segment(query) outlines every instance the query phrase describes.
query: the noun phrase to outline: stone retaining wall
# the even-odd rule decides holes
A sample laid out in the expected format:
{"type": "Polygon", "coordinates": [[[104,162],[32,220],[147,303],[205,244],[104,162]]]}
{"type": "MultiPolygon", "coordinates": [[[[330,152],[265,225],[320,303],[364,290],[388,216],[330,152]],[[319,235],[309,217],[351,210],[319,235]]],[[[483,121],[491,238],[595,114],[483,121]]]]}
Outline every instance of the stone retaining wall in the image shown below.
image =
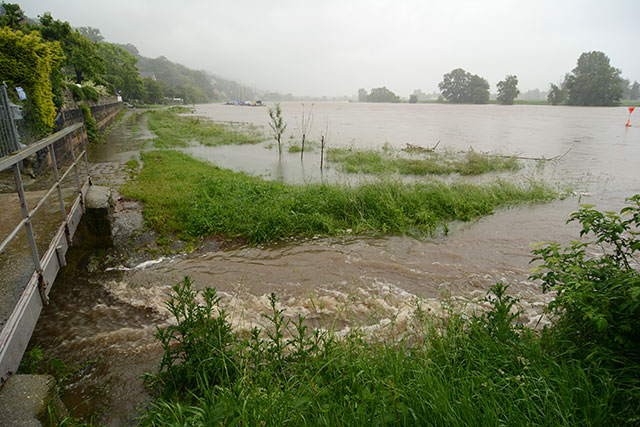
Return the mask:
{"type": "MultiPolygon", "coordinates": [[[[123,102],[115,102],[108,104],[101,104],[90,106],[92,117],[96,119],[98,128],[103,131],[113,120],[123,107],[123,102]]],[[[61,129],[77,123],[82,123],[84,120],[83,111],[79,108],[61,111],[56,121],[57,128],[61,129]]],[[[48,150],[42,150],[36,154],[37,159],[31,159],[32,164],[31,167],[34,175],[39,175],[50,169],[52,163],[48,150]]],[[[69,146],[69,140],[65,138],[53,144],[58,163],[70,161],[71,157],[69,146]]],[[[70,136],[77,156],[82,150],[82,142],[87,140],[86,131],[81,132],[75,132],[70,136]]]]}

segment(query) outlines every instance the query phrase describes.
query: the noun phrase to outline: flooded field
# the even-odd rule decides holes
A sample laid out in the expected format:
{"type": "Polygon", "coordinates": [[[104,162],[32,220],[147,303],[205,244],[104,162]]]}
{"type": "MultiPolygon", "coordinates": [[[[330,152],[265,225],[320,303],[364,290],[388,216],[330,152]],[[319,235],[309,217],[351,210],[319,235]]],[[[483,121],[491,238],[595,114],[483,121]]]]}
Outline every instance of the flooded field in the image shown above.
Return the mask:
{"type": "MultiPolygon", "coordinates": [[[[288,315],[304,314],[312,325],[342,330],[355,325],[390,327],[399,334],[418,301],[437,312],[441,297],[448,295],[469,308],[498,280],[514,285],[510,290],[522,298],[523,322],[534,327],[549,296],[542,295],[538,285],[528,280],[531,243],[550,240],[565,242],[577,237],[576,225],[564,225],[568,215],[585,202],[603,209],[620,210],[625,198],[640,191],[640,127],[625,128],[627,108],[577,108],[534,106],[496,106],[318,103],[313,107],[314,123],[311,139],[315,140],[328,121],[330,147],[377,148],[387,143],[400,150],[408,143],[432,148],[440,140],[439,149],[491,152],[548,158],[567,154],[560,160],[533,164],[506,179],[543,179],[575,191],[575,195],[552,203],[506,209],[473,223],[451,224],[449,235],[424,240],[400,236],[362,236],[294,240],[258,247],[241,246],[170,257],[135,265],[115,265],[108,271],[99,271],[78,277],[61,277],[51,296],[52,302],[42,315],[31,344],[40,343],[48,354],[76,364],[95,359],[66,395],[68,406],[81,405],[85,412],[99,406],[96,402],[105,400],[112,404],[104,421],[118,426],[145,396],[138,374],[156,365],[160,352],[152,337],[155,327],[170,321],[164,305],[171,286],[189,274],[199,287],[216,286],[235,326],[244,327],[260,324],[267,307],[267,294],[275,291],[288,315]]],[[[296,183],[320,180],[317,152],[306,154],[303,168],[298,154],[286,153],[280,163],[275,150],[262,143],[254,146],[190,147],[185,150],[223,167],[296,183]]],[[[267,108],[216,105],[196,105],[196,113],[218,121],[243,122],[265,127],[268,120],[267,108]]],[[[288,125],[286,141],[300,140],[295,122],[301,122],[301,103],[282,103],[282,109],[288,125]]],[[[126,162],[135,146],[126,144],[133,131],[124,129],[112,144],[121,148],[100,156],[101,163],[113,157],[126,162]]],[[[329,178],[338,181],[351,179],[329,168],[329,178]]]]}

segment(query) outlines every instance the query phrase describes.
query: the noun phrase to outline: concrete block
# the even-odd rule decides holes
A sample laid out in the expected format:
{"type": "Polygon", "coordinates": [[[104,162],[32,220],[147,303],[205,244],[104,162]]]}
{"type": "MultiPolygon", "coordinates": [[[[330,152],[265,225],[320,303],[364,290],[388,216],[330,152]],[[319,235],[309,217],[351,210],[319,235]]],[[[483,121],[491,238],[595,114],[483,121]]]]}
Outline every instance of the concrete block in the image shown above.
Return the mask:
{"type": "Polygon", "coordinates": [[[94,185],[90,186],[86,196],[86,209],[109,209],[111,202],[111,191],[109,187],[99,186],[94,185]]]}
{"type": "Polygon", "coordinates": [[[39,427],[48,422],[48,408],[51,404],[58,417],[62,418],[68,413],[59,398],[55,379],[49,375],[12,375],[6,382],[0,392],[0,423],[7,427],[39,427]]]}
{"type": "Polygon", "coordinates": [[[91,185],[86,196],[85,203],[86,211],[82,218],[74,240],[74,246],[87,249],[104,249],[113,246],[112,226],[113,220],[113,203],[110,189],[106,187],[91,185]]]}

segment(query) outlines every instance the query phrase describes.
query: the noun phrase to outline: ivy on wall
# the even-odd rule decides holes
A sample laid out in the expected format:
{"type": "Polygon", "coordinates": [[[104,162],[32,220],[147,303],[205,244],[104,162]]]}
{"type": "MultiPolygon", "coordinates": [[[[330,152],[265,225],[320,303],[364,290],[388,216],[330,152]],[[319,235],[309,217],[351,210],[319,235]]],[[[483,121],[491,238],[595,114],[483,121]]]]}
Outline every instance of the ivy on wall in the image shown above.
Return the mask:
{"type": "Polygon", "coordinates": [[[33,125],[37,131],[44,134],[52,129],[56,114],[50,77],[51,71],[57,69],[64,57],[58,42],[45,42],[36,31],[26,34],[20,31],[14,31],[6,26],[0,30],[0,81],[5,81],[9,87],[21,86],[27,94],[27,99],[24,105],[26,111],[31,118],[33,125]]]}

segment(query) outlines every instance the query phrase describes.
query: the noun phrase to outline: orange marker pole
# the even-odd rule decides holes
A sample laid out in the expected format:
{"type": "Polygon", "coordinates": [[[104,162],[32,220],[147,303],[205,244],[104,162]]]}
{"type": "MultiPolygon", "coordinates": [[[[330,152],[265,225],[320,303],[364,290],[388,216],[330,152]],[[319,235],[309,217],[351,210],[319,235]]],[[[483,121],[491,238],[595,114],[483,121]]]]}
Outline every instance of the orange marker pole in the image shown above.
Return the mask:
{"type": "Polygon", "coordinates": [[[626,126],[626,127],[630,127],[631,126],[630,123],[630,119],[631,115],[635,108],[636,107],[628,107],[629,109],[629,115],[628,120],[626,126]]]}

